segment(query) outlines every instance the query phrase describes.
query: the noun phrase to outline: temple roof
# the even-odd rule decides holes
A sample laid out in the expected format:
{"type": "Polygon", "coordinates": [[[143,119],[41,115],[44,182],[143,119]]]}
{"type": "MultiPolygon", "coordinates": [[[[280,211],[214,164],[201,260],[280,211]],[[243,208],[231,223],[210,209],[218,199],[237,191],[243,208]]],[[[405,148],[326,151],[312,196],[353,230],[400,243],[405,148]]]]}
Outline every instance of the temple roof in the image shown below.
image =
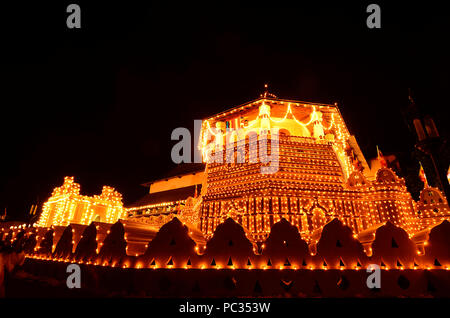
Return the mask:
{"type": "Polygon", "coordinates": [[[175,177],[179,177],[190,174],[194,174],[199,172],[203,172],[205,169],[205,164],[203,163],[181,163],[167,173],[165,173],[163,178],[153,180],[142,184],[143,186],[147,186],[148,187],[152,184],[158,181],[167,180],[175,177]]]}
{"type": "MultiPolygon", "coordinates": [[[[140,207],[167,202],[173,202],[182,200],[186,200],[189,197],[195,197],[195,185],[191,186],[170,190],[147,194],[143,197],[126,208],[140,207]]],[[[199,194],[201,190],[201,185],[197,185],[197,193],[199,194]]]]}
{"type": "Polygon", "coordinates": [[[261,97],[256,99],[234,107],[226,110],[208,118],[205,120],[215,120],[226,117],[232,114],[232,113],[241,112],[248,110],[256,105],[261,103],[264,101],[271,103],[289,103],[302,105],[307,106],[329,107],[333,107],[337,108],[337,104],[331,104],[321,103],[309,102],[294,100],[281,99],[277,98],[269,97],[261,97]]]}

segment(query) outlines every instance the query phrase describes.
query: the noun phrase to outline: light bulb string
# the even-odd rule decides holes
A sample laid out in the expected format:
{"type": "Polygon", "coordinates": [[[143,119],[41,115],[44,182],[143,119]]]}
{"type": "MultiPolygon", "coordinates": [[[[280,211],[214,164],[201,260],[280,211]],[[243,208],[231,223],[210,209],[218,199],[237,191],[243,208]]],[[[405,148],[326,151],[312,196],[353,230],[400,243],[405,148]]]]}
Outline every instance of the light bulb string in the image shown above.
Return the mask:
{"type": "MultiPolygon", "coordinates": [[[[305,127],[310,125],[313,122],[319,119],[316,110],[315,106],[313,106],[313,110],[307,123],[304,123],[297,119],[293,113],[290,103],[289,102],[287,109],[287,110],[284,116],[281,120],[276,120],[269,116],[270,121],[277,123],[280,123],[284,121],[290,113],[295,121],[300,125],[305,127]]],[[[216,137],[219,133],[216,133],[213,131],[208,120],[204,121],[206,122],[207,128],[209,133],[216,137]]],[[[333,126],[334,122],[334,114],[331,114],[331,121],[329,127],[324,127],[324,129],[329,130],[333,126]]],[[[249,128],[253,127],[256,123],[260,116],[259,113],[257,117],[252,124],[244,128],[249,128]]],[[[221,133],[222,136],[227,136],[227,131],[225,134],[221,133]]]]}

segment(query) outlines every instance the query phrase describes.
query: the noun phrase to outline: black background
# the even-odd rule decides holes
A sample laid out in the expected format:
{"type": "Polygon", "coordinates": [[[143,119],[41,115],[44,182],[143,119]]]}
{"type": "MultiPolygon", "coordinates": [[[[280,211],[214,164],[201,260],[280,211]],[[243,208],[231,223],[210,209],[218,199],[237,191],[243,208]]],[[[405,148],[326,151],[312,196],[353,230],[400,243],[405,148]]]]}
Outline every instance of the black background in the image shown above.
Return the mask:
{"type": "Polygon", "coordinates": [[[421,298],[417,299],[409,298],[288,298],[204,298],[173,299],[163,298],[81,298],[45,298],[27,299],[25,307],[23,299],[11,299],[0,300],[0,304],[12,308],[21,308],[21,313],[31,315],[35,314],[37,307],[42,306],[48,308],[47,317],[59,317],[69,311],[76,316],[86,315],[87,310],[91,315],[102,316],[153,316],[157,313],[164,313],[168,316],[190,317],[245,317],[249,316],[260,317],[285,317],[298,316],[303,312],[312,312],[327,317],[335,315],[339,311],[344,312],[350,317],[358,317],[362,313],[369,317],[385,317],[387,313],[397,316],[413,316],[418,312],[428,311],[431,307],[437,312],[444,312],[447,304],[447,298],[421,298]],[[224,303],[270,303],[270,309],[268,313],[241,313],[223,312],[224,303]],[[219,308],[223,310],[216,310],[209,316],[204,313],[180,313],[180,306],[185,306],[187,302],[197,305],[214,305],[214,308],[219,308]]]}
{"type": "Polygon", "coordinates": [[[338,104],[351,133],[355,134],[366,158],[375,157],[377,143],[383,152],[408,159],[415,140],[401,115],[401,110],[408,105],[408,87],[424,112],[433,115],[441,135],[448,135],[448,117],[450,77],[448,9],[438,2],[410,3],[373,1],[381,6],[382,29],[367,29],[366,1],[305,2],[245,2],[219,1],[197,2],[149,1],[143,2],[77,1],[17,2],[0,7],[1,68],[0,73],[0,210],[8,209],[8,218],[25,220],[31,204],[45,202],[54,187],[61,184],[64,176],[74,175],[84,194],[98,194],[104,184],[113,186],[123,194],[126,205],[147,192],[139,184],[160,177],[174,166],[170,159],[171,131],[177,127],[193,128],[193,119],[200,119],[256,98],[262,92],[264,83],[269,83],[270,91],[281,98],[338,104]],[[72,2],[80,5],[82,28],[69,30],[66,26],[66,6],[72,2]]]}

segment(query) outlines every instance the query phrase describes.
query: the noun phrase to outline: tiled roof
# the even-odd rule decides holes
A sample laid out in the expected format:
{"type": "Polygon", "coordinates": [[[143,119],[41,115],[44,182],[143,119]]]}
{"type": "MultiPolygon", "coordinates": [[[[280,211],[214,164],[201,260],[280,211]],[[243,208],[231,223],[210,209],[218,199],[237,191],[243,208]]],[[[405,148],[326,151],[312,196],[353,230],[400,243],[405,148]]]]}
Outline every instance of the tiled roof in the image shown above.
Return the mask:
{"type": "MultiPolygon", "coordinates": [[[[165,202],[169,202],[187,199],[189,196],[194,197],[195,193],[195,185],[191,186],[170,190],[147,194],[143,197],[126,208],[131,208],[148,205],[157,204],[165,202]]],[[[197,193],[200,194],[201,189],[201,185],[197,185],[197,193]]]]}
{"type": "Polygon", "coordinates": [[[155,182],[158,181],[174,178],[174,177],[197,173],[202,172],[205,170],[205,164],[203,163],[181,163],[183,164],[179,164],[174,168],[168,172],[163,174],[165,175],[164,176],[158,179],[153,180],[142,184],[144,186],[149,186],[155,182]]]}

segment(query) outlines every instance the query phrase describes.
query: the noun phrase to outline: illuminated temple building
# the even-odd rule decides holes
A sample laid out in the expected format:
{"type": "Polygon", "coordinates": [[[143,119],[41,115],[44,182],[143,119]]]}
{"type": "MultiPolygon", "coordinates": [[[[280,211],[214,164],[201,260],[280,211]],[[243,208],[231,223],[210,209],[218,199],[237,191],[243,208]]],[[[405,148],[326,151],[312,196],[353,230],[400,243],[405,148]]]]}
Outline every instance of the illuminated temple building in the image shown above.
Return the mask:
{"type": "Polygon", "coordinates": [[[219,224],[228,217],[233,218],[249,232],[255,241],[264,241],[274,224],[284,218],[297,227],[303,238],[319,238],[313,236],[330,220],[337,218],[358,233],[388,221],[403,228],[411,235],[425,228],[436,224],[450,216],[446,200],[439,190],[430,188],[422,193],[421,201],[417,204],[406,189],[404,180],[396,176],[392,170],[383,168],[372,174],[354,136],[350,134],[336,105],[316,104],[270,98],[266,95],[260,99],[237,107],[209,118],[203,122],[203,151],[209,147],[219,150],[218,146],[231,142],[237,154],[240,142],[245,150],[245,163],[211,163],[206,166],[207,189],[204,194],[200,214],[200,228],[208,238],[219,224]],[[271,128],[279,128],[279,167],[275,173],[260,174],[261,163],[248,164],[248,157],[253,147],[257,152],[258,142],[252,146],[249,136],[271,128]],[[243,136],[226,136],[224,127],[242,128],[243,136]],[[211,131],[211,127],[222,128],[223,136],[211,131]],[[219,143],[216,138],[222,139],[219,143]]]}
{"type": "MultiPolygon", "coordinates": [[[[105,187],[101,196],[90,198],[79,196],[79,186],[70,179],[66,179],[63,187],[55,189],[52,197],[45,206],[38,226],[63,225],[71,223],[87,224],[95,220],[112,224],[120,218],[153,226],[160,227],[176,216],[194,228],[200,229],[206,239],[210,238],[219,224],[230,217],[242,226],[254,242],[263,242],[267,237],[273,225],[283,218],[298,228],[303,239],[316,242],[323,226],[335,217],[352,229],[355,234],[371,231],[388,221],[404,229],[411,236],[450,217],[446,197],[436,188],[427,187],[422,193],[419,202],[415,202],[406,188],[404,180],[400,178],[390,169],[383,167],[375,171],[370,169],[354,136],[350,134],[337,105],[311,103],[278,99],[266,92],[261,98],[213,116],[202,121],[201,141],[200,145],[205,164],[187,164],[174,171],[165,178],[144,184],[149,190],[148,194],[122,211],[121,196],[110,187],[105,187]],[[274,128],[278,130],[277,169],[271,173],[261,173],[261,169],[270,164],[251,160],[252,151],[257,158],[261,151],[259,139],[264,132],[274,128]],[[211,162],[207,156],[222,155],[222,162],[211,162]]],[[[269,132],[268,146],[262,150],[270,152],[271,136],[269,132]]]]}
{"type": "MultiPolygon", "coordinates": [[[[62,186],[55,189],[43,209],[36,226],[0,223],[0,243],[24,247],[27,257],[23,270],[37,276],[59,277],[66,272],[67,263],[76,263],[83,267],[85,290],[96,295],[116,295],[124,292],[128,295],[167,296],[189,297],[194,296],[282,297],[289,295],[296,297],[409,297],[450,296],[450,215],[445,190],[425,185],[416,202],[406,188],[404,179],[399,177],[380,160],[368,165],[354,136],[350,134],[337,105],[323,104],[279,99],[265,92],[260,98],[203,120],[199,137],[199,149],[205,162],[180,164],[164,178],[143,184],[149,190],[145,196],[125,208],[120,194],[110,187],[105,186],[101,195],[87,196],[80,194],[80,187],[72,177],[66,177],[62,186]],[[375,293],[366,284],[366,268],[373,264],[383,270],[383,287],[375,293]],[[265,153],[270,160],[260,160],[265,153]]],[[[436,143],[434,125],[425,125],[420,145],[425,150],[429,136],[436,143]]],[[[59,282],[66,291],[66,276],[59,282]]],[[[414,126],[420,128],[421,121],[415,121],[414,126]]]]}

